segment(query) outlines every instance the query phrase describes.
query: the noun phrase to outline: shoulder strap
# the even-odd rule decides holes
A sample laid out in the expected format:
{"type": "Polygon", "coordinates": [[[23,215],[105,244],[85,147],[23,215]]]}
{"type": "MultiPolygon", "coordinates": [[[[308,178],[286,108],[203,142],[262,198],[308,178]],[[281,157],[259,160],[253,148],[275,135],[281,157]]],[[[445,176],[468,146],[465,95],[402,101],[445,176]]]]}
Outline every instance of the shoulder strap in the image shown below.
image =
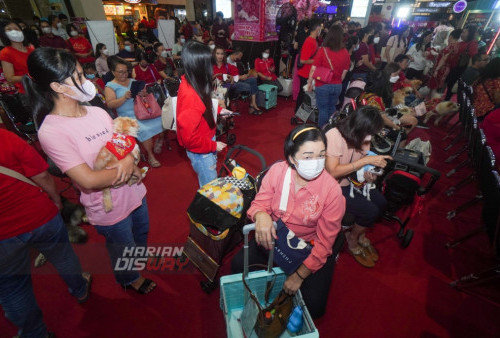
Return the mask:
{"type": "Polygon", "coordinates": [[[0,173],[6,175],[32,185],[38,188],[40,188],[37,184],[25,176],[16,171],[10,169],[3,166],[0,166],[0,173]]]}
{"type": "Polygon", "coordinates": [[[328,56],[326,49],[326,47],[323,47],[324,52],[327,59],[329,63],[331,69],[333,72],[333,67],[331,63],[330,58],[328,56]]]}
{"type": "Polygon", "coordinates": [[[156,76],[155,76],[153,71],[151,67],[153,66],[149,65],[148,67],[150,71],[151,75],[152,75],[155,82],[157,81],[156,76]]]}
{"type": "Polygon", "coordinates": [[[291,175],[291,169],[292,168],[288,167],[284,179],[281,196],[279,210],[283,212],[286,212],[287,208],[289,193],[290,193],[291,175]]]}

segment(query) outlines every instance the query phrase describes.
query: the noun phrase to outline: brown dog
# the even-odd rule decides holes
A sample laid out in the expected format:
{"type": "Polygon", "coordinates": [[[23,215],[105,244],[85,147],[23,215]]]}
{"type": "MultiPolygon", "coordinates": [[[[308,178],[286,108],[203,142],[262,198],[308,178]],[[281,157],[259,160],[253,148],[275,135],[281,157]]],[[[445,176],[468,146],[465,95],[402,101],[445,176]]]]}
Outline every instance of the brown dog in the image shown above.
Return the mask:
{"type": "MultiPolygon", "coordinates": [[[[137,120],[129,117],[119,117],[114,120],[114,131],[112,139],[102,148],[98,155],[94,164],[94,170],[100,170],[115,164],[130,153],[135,157],[135,164],[137,164],[139,160],[140,150],[135,138],[137,135],[139,128],[137,120]]],[[[107,212],[111,211],[113,207],[110,187],[103,189],[103,202],[105,211],[107,212]]],[[[130,186],[136,182],[137,182],[138,177],[132,176],[127,183],[130,186]]]]}
{"type": "Polygon", "coordinates": [[[392,101],[392,105],[395,106],[402,104],[404,105],[406,96],[407,96],[413,92],[413,88],[411,87],[404,87],[394,92],[393,100],[392,101]]]}
{"type": "Polygon", "coordinates": [[[409,81],[411,84],[413,88],[418,89],[419,89],[422,83],[422,81],[417,79],[412,79],[414,80],[409,80],[409,81]]]}
{"type": "Polygon", "coordinates": [[[450,101],[445,101],[438,103],[434,109],[433,110],[429,110],[425,115],[424,123],[428,122],[432,116],[436,116],[434,124],[436,126],[438,126],[442,118],[454,112],[458,111],[459,107],[459,106],[456,102],[450,101]]]}

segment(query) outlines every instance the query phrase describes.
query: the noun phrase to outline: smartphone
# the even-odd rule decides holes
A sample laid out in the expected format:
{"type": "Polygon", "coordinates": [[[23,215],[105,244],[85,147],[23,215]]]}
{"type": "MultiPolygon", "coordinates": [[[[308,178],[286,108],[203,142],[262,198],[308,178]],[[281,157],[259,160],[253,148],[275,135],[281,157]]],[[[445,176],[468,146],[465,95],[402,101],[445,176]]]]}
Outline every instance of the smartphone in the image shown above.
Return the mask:
{"type": "Polygon", "coordinates": [[[131,92],[132,98],[135,98],[139,92],[145,88],[146,83],[143,81],[136,81],[132,82],[130,90],[131,92]]]}

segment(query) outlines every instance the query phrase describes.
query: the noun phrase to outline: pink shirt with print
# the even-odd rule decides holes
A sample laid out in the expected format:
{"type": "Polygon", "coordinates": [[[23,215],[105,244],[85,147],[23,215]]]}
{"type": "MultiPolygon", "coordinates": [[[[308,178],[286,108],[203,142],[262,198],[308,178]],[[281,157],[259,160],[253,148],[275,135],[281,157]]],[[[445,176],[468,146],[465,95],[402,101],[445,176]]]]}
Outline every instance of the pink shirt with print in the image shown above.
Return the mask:
{"type": "Polygon", "coordinates": [[[333,244],[341,227],[341,221],[345,212],[345,201],[338,183],[325,170],[315,179],[309,182],[295,193],[295,170],[292,170],[292,177],[290,187],[290,191],[286,213],[280,212],[279,207],[284,178],[288,166],[287,162],[279,162],[272,166],[264,178],[260,189],[247,213],[252,220],[257,212],[262,211],[268,213],[274,221],[280,219],[299,237],[307,241],[314,240],[314,246],[311,253],[304,262],[305,266],[314,273],[321,268],[332,253],[333,244]]]}
{"type": "MultiPolygon", "coordinates": [[[[339,164],[343,165],[351,163],[356,161],[366,156],[367,152],[371,149],[369,145],[363,145],[363,150],[359,151],[352,148],[349,148],[347,143],[337,128],[334,128],[329,130],[326,134],[327,142],[327,156],[339,158],[339,164]]],[[[348,186],[350,181],[346,178],[342,178],[339,180],[341,186],[348,186]]]]}
{"type": "MultiPolygon", "coordinates": [[[[113,121],[102,108],[87,106],[87,114],[82,117],[75,118],[56,115],[47,115],[38,133],[39,140],[44,151],[63,172],[85,163],[92,169],[96,158],[100,150],[111,139],[113,132],[113,121]]],[[[140,206],[146,193],[146,187],[142,184],[126,185],[116,189],[111,189],[113,208],[110,212],[106,213],[103,206],[103,198],[101,190],[84,189],[83,187],[77,186],[81,192],[80,201],[85,208],[90,224],[107,226],[116,224],[125,218],[135,209],[140,206]]]]}

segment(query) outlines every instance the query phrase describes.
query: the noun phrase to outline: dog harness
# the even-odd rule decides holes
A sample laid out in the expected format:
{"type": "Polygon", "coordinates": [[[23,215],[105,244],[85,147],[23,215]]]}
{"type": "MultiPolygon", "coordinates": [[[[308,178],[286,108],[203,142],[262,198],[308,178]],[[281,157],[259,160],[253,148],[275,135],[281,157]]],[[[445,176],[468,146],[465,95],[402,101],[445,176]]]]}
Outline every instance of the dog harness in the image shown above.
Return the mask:
{"type": "Polygon", "coordinates": [[[134,150],[136,143],[136,139],[132,136],[117,133],[113,133],[112,139],[107,142],[106,147],[110,152],[116,156],[119,161],[134,150]]]}

